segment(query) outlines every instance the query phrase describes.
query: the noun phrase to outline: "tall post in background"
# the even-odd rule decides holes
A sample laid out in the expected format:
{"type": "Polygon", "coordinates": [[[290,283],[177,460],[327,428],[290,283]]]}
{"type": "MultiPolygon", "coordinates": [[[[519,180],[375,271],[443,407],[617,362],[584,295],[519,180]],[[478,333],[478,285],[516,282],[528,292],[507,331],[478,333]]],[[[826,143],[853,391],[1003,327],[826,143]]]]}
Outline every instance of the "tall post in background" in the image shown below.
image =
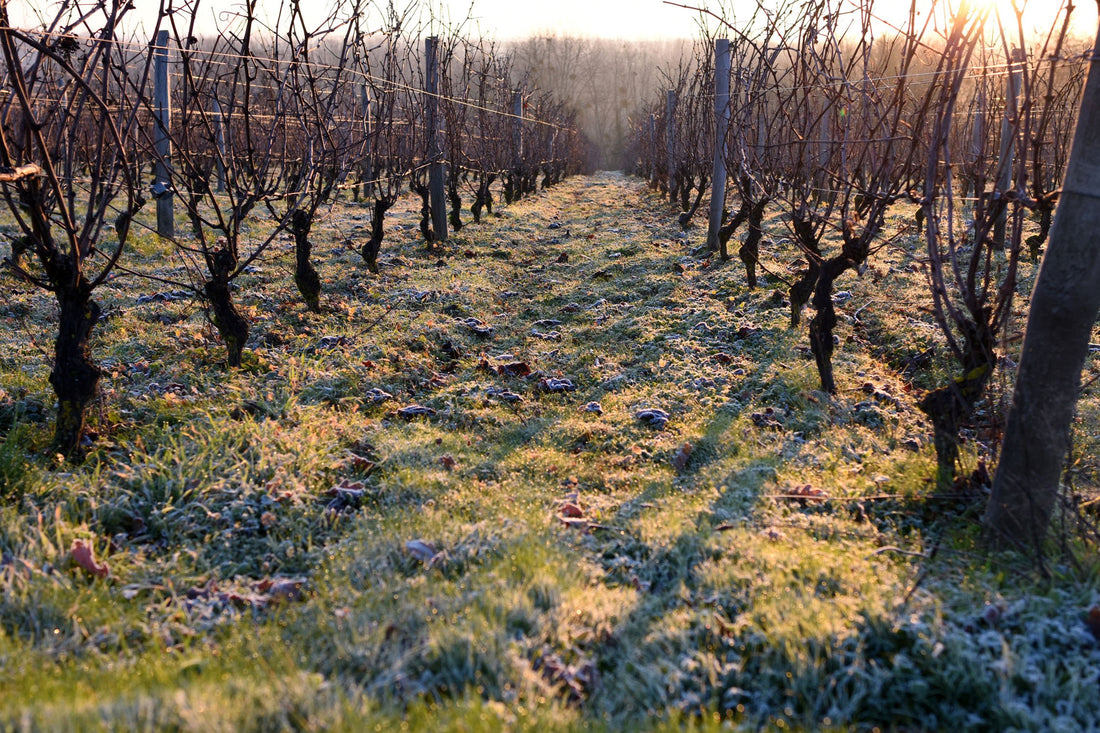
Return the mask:
{"type": "Polygon", "coordinates": [[[647,145],[647,159],[651,167],[649,173],[649,184],[651,188],[656,188],[659,184],[659,174],[658,155],[656,115],[651,113],[648,120],[647,145]]]}
{"type": "Polygon", "coordinates": [[[1089,355],[1089,345],[1100,306],[1100,58],[1092,56],[1063,183],[1046,251],[1033,289],[1011,406],[1008,413],[1000,457],[983,521],[996,539],[1007,545],[1023,545],[1037,551],[1042,548],[1057,505],[1071,441],[1071,429],[1082,382],[1082,370],[1089,355]]]}
{"type": "MultiPolygon", "coordinates": [[[[1005,84],[1005,108],[1002,123],[998,165],[998,177],[995,190],[1002,198],[1012,186],[1015,163],[1015,142],[1018,126],[1018,117],[1017,102],[1021,81],[1021,73],[1026,57],[1026,50],[1015,47],[1012,52],[1005,84]]],[[[992,236],[994,244],[1001,249],[1005,248],[1008,208],[1006,205],[995,222],[992,236]]]]}
{"type": "Polygon", "coordinates": [[[160,30],[157,35],[154,50],[154,147],[156,154],[152,192],[156,200],[157,218],[157,232],[162,237],[174,237],[173,191],[171,183],[170,164],[171,147],[170,138],[170,121],[171,117],[170,92],[168,69],[168,44],[169,34],[167,30],[160,30]]]}
{"type": "Polygon", "coordinates": [[[448,234],[448,228],[445,193],[445,173],[440,135],[439,92],[438,37],[432,36],[425,39],[426,90],[426,113],[428,145],[429,180],[429,199],[435,241],[446,241],[448,234]]]}
{"type": "Polygon", "coordinates": [[[226,169],[225,162],[227,154],[224,126],[224,119],[219,102],[215,99],[212,103],[212,112],[214,125],[215,143],[217,150],[218,158],[216,162],[216,191],[220,193],[226,190],[226,169]]]}
{"type": "Polygon", "coordinates": [[[666,134],[667,180],[669,198],[671,203],[676,203],[675,171],[676,149],[675,112],[676,104],[676,90],[668,90],[666,98],[666,119],[665,130],[666,134]]]}
{"type": "Polygon", "coordinates": [[[513,103],[513,143],[514,157],[513,168],[518,171],[521,167],[524,153],[523,148],[523,96],[521,88],[513,91],[512,105],[513,103]]]}
{"type": "Polygon", "coordinates": [[[707,249],[712,252],[717,251],[719,246],[719,230],[722,224],[727,179],[726,160],[726,140],[730,116],[730,82],[731,68],[730,45],[728,39],[717,39],[715,45],[715,110],[716,124],[711,196],[707,242],[707,249]]]}

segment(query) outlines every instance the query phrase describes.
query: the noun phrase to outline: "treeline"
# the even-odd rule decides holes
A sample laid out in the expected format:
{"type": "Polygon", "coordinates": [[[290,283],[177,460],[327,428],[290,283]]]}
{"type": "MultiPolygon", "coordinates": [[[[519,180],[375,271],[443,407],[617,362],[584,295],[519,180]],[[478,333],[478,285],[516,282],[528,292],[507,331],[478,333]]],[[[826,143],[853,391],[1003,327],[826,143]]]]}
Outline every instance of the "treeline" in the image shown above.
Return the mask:
{"type": "Polygon", "coordinates": [[[538,88],[551,93],[577,111],[577,125],[592,144],[587,164],[590,169],[621,169],[630,167],[630,150],[633,137],[632,118],[654,93],[665,86],[662,69],[676,64],[691,51],[692,43],[687,39],[629,41],[603,38],[545,35],[508,43],[506,47],[515,58],[517,67],[538,88]]]}

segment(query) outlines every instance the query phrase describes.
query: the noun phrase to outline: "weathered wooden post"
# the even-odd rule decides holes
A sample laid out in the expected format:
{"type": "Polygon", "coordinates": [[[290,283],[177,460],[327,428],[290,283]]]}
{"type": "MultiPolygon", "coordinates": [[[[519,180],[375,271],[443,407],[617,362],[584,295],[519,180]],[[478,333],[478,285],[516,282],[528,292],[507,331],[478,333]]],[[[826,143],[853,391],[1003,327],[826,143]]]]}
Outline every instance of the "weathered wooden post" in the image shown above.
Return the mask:
{"type": "Polygon", "coordinates": [[[967,182],[976,201],[984,192],[978,189],[981,176],[978,167],[983,160],[987,132],[986,128],[987,108],[987,99],[985,87],[981,85],[978,90],[973,123],[971,145],[971,168],[967,182]]]}
{"type": "Polygon", "coordinates": [[[157,35],[154,50],[154,146],[156,154],[152,192],[156,200],[157,212],[157,232],[161,237],[174,237],[173,191],[171,183],[171,163],[170,120],[171,116],[169,76],[168,71],[168,46],[169,32],[161,29],[157,35]]]}
{"type": "Polygon", "coordinates": [[[521,168],[524,153],[523,146],[523,97],[521,89],[515,89],[512,96],[513,116],[513,149],[514,153],[513,162],[513,168],[517,171],[521,168]]]}
{"type": "MultiPolygon", "coordinates": [[[[1026,61],[1026,50],[1014,47],[1006,76],[1004,117],[1002,123],[998,165],[998,177],[995,190],[1000,197],[1004,197],[1012,186],[1015,152],[1015,141],[1018,125],[1017,99],[1021,82],[1022,63],[1026,61]]],[[[992,236],[995,246],[1003,249],[1005,245],[1008,211],[1006,204],[995,222],[992,236]]]]}
{"type": "Polygon", "coordinates": [[[227,152],[225,140],[224,121],[222,110],[218,101],[214,99],[212,103],[212,111],[214,126],[215,141],[218,157],[216,163],[216,192],[225,192],[226,184],[226,170],[225,163],[227,152]]]}
{"type": "Polygon", "coordinates": [[[647,137],[647,157],[649,168],[649,186],[655,189],[659,184],[659,167],[657,163],[656,120],[656,115],[651,113],[648,120],[647,137]]]}
{"type": "Polygon", "coordinates": [[[727,179],[726,162],[726,140],[730,116],[730,82],[731,68],[730,45],[728,39],[717,39],[715,43],[715,110],[716,124],[711,196],[707,242],[707,249],[712,252],[717,251],[719,246],[719,230],[722,224],[727,179]]]}
{"type": "Polygon", "coordinates": [[[438,37],[432,36],[425,39],[426,93],[426,112],[428,147],[429,179],[429,202],[435,241],[446,241],[448,234],[448,228],[445,193],[445,172],[440,134],[439,95],[438,37]]]}
{"type": "Polygon", "coordinates": [[[1032,294],[1012,402],[1008,414],[1000,457],[983,523],[1003,544],[1019,544],[1040,550],[1058,501],[1060,484],[1071,439],[1071,428],[1081,384],[1082,369],[1089,354],[1089,343],[1100,307],[1100,59],[1092,56],[1061,193],[1049,241],[1032,294]]]}
{"type": "Polygon", "coordinates": [[[666,162],[668,191],[670,203],[676,204],[677,194],[675,183],[676,143],[675,109],[676,105],[676,90],[667,90],[666,101],[666,162]]]}
{"type": "Polygon", "coordinates": [[[373,133],[372,108],[372,101],[368,87],[364,82],[360,87],[359,110],[363,119],[363,125],[366,136],[366,150],[365,159],[367,163],[366,181],[363,180],[362,168],[360,168],[360,178],[352,189],[354,201],[359,202],[360,195],[369,200],[374,176],[374,153],[375,141],[373,133]]]}

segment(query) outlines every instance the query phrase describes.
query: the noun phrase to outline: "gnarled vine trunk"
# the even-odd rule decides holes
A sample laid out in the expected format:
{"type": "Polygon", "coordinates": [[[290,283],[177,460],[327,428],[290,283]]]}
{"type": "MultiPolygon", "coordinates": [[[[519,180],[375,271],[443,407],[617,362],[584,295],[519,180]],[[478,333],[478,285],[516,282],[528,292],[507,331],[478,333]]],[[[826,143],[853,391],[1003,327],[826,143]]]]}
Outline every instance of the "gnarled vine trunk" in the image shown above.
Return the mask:
{"type": "Polygon", "coordinates": [[[366,262],[370,272],[378,275],[379,271],[377,259],[384,236],[384,218],[387,211],[396,201],[397,196],[384,196],[374,201],[371,228],[371,237],[361,250],[361,254],[366,262]]]}
{"type": "Polygon", "coordinates": [[[959,430],[972,416],[976,405],[983,395],[986,386],[992,375],[995,362],[994,337],[987,323],[978,325],[971,321],[966,324],[967,333],[963,345],[964,352],[961,361],[965,374],[953,379],[950,383],[927,394],[918,402],[918,406],[932,421],[934,432],[933,438],[937,456],[937,483],[942,487],[950,485],[954,479],[959,453],[959,430]]]}
{"type": "Polygon", "coordinates": [[[101,371],[91,358],[89,342],[91,333],[101,314],[99,306],[92,300],[90,289],[82,280],[75,285],[58,288],[56,295],[60,310],[54,353],[54,366],[48,378],[58,400],[58,405],[53,450],[71,458],[77,455],[84,432],[87,408],[95,398],[101,371]]]}
{"type": "Polygon", "coordinates": [[[475,223],[480,223],[482,209],[492,214],[492,199],[490,187],[496,178],[496,174],[488,174],[481,177],[474,201],[470,209],[473,219],[475,223]]]}
{"type": "Polygon", "coordinates": [[[464,224],[461,219],[462,201],[458,189],[457,177],[453,171],[452,175],[448,183],[448,189],[447,194],[450,205],[449,222],[451,227],[454,232],[460,231],[464,224]]]}
{"type": "Polygon", "coordinates": [[[419,227],[422,235],[426,243],[430,245],[435,241],[435,235],[432,226],[432,218],[430,200],[430,190],[428,186],[417,182],[413,182],[409,184],[413,192],[419,196],[421,203],[419,227]]]}
{"type": "Polygon", "coordinates": [[[210,318],[226,346],[228,365],[233,368],[240,367],[244,348],[249,332],[248,322],[240,313],[233,302],[230,289],[230,276],[236,266],[236,258],[226,247],[220,247],[211,254],[210,263],[211,278],[205,283],[204,290],[208,304],[210,318]]]}
{"type": "Polygon", "coordinates": [[[756,288],[757,284],[756,268],[759,261],[759,244],[763,236],[762,221],[765,209],[768,202],[768,198],[763,198],[752,204],[749,210],[748,219],[748,231],[745,241],[739,249],[739,257],[745,266],[747,283],[750,290],[756,288]]]}
{"type": "Polygon", "coordinates": [[[290,228],[295,240],[295,266],[294,281],[309,310],[313,312],[320,312],[319,296],[321,289],[321,281],[317,271],[310,261],[312,246],[308,239],[312,224],[312,219],[306,211],[298,209],[291,213],[290,228]]]}

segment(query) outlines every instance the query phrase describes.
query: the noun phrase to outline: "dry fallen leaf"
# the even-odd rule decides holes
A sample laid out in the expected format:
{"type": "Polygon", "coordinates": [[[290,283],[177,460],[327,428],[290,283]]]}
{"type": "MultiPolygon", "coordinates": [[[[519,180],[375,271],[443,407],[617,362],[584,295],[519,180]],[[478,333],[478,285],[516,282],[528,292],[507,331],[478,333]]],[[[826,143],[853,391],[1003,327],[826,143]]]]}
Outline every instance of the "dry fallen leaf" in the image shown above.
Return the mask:
{"type": "Polygon", "coordinates": [[[584,516],[584,511],[576,504],[571,502],[567,502],[562,504],[559,510],[560,514],[564,517],[579,518],[584,516]]]}
{"type": "Polygon", "coordinates": [[[524,362],[512,362],[503,364],[497,366],[497,371],[501,376],[517,377],[521,378],[526,377],[532,374],[532,370],[528,364],[524,362]]]}
{"type": "Polygon", "coordinates": [[[277,578],[275,579],[265,579],[256,584],[256,590],[267,594],[270,602],[285,602],[301,600],[304,596],[306,583],[305,578],[277,578]]]}
{"type": "Polygon", "coordinates": [[[1087,613],[1085,621],[1087,627],[1097,640],[1100,641],[1100,605],[1094,605],[1087,613]]]}
{"type": "Polygon", "coordinates": [[[95,557],[93,548],[88,542],[79,539],[74,541],[71,550],[72,557],[74,562],[88,573],[96,577],[105,578],[109,575],[109,568],[107,564],[98,562],[95,557]]]}
{"type": "Polygon", "coordinates": [[[689,443],[685,442],[674,455],[671,460],[672,465],[678,472],[682,472],[685,468],[689,460],[693,450],[693,446],[689,443]]]}

